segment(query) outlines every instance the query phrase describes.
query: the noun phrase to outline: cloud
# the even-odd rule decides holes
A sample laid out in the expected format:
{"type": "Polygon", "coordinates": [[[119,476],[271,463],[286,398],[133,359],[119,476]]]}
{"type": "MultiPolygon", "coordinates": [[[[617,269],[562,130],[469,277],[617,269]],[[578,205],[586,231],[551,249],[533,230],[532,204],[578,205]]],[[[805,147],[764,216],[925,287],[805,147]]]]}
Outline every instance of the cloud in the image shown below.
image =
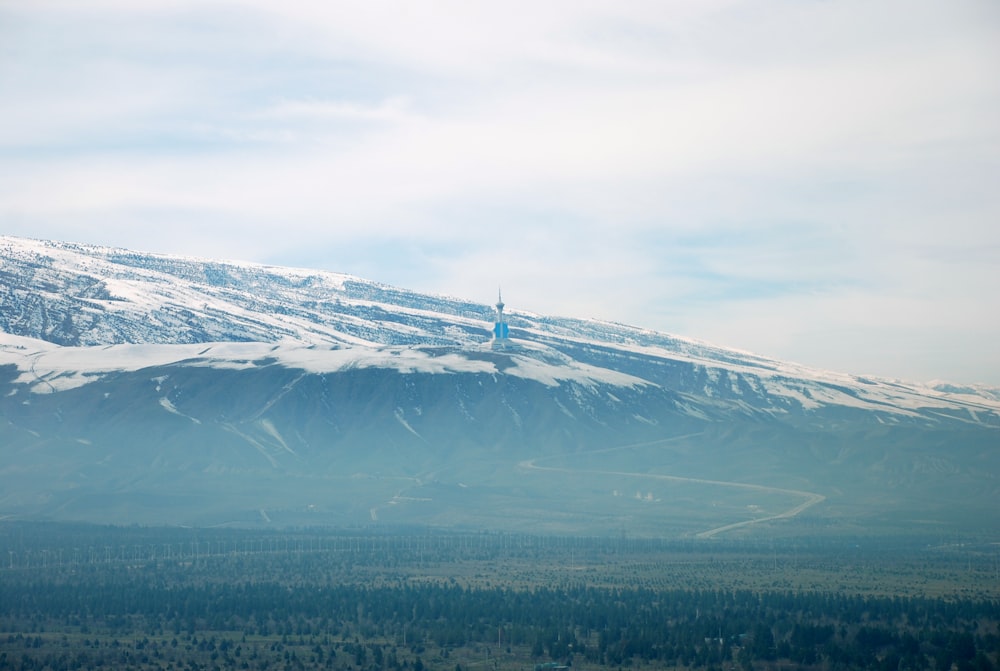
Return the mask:
{"type": "Polygon", "coordinates": [[[405,120],[407,115],[407,98],[398,96],[383,101],[375,105],[368,105],[352,101],[320,100],[284,100],[261,112],[260,117],[294,121],[303,120],[340,121],[346,120],[355,121],[390,122],[405,120]]]}
{"type": "MultiPolygon", "coordinates": [[[[906,339],[936,343],[965,328],[977,343],[1000,334],[991,306],[1000,262],[997,181],[1000,176],[1000,18],[993,3],[971,0],[952,2],[655,2],[449,3],[187,2],[100,0],[81,4],[45,0],[4,10],[0,26],[0,89],[9,104],[0,105],[0,214],[9,233],[125,245],[146,249],[329,267],[419,289],[473,297],[503,282],[511,302],[536,311],[616,319],[800,359],[837,361],[848,371],[866,332],[884,353],[906,339]]],[[[913,357],[900,356],[885,371],[917,370],[913,357]]],[[[957,355],[910,347],[958,364],[957,355]]]]}

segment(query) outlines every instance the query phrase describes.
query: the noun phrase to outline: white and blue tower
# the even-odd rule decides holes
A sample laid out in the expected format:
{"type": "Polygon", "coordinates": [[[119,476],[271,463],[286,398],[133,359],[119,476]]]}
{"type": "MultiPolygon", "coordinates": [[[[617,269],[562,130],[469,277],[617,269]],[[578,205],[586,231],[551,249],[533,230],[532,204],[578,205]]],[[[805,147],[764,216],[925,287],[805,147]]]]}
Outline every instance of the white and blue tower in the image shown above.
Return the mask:
{"type": "Polygon", "coordinates": [[[493,347],[505,347],[509,336],[509,327],[505,320],[503,311],[504,307],[500,290],[498,288],[498,301],[495,306],[497,311],[497,319],[494,326],[493,332],[494,338],[493,343],[493,347]]]}

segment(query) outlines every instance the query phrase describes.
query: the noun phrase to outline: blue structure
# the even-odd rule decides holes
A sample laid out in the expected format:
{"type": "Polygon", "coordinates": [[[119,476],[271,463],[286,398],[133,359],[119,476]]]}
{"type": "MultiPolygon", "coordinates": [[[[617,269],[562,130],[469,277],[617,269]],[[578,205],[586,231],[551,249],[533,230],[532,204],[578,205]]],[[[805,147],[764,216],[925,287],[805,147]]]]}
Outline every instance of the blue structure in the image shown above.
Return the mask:
{"type": "Polygon", "coordinates": [[[509,336],[509,328],[504,318],[503,310],[505,305],[502,300],[502,296],[498,288],[498,301],[495,306],[497,310],[497,319],[493,330],[494,338],[493,347],[504,347],[509,336]]]}

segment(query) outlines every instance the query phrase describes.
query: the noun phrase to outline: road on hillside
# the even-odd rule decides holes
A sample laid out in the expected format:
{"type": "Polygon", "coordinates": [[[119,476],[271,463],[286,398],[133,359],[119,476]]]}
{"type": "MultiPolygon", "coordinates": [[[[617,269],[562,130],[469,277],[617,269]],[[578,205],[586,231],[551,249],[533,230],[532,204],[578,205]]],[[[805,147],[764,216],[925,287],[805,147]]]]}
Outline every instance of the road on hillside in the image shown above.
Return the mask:
{"type": "MultiPolygon", "coordinates": [[[[539,461],[566,458],[565,454],[521,461],[519,465],[523,469],[574,474],[620,476],[728,487],[762,492],[800,497],[804,499],[801,503],[787,510],[777,514],[728,524],[697,533],[697,538],[709,538],[739,528],[771,521],[795,517],[807,509],[824,501],[826,497],[817,493],[746,483],[648,473],[601,470],[589,470],[537,465],[539,461]]],[[[579,453],[582,455],[623,451],[684,440],[699,434],[688,434],[668,439],[595,450],[579,453]]]]}

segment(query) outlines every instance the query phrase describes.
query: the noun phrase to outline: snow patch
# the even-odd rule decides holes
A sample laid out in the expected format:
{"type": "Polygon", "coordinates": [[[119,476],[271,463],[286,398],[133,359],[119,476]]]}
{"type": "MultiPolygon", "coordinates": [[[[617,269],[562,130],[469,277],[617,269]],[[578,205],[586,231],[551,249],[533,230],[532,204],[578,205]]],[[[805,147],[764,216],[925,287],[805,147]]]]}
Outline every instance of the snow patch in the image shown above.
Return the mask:
{"type": "Polygon", "coordinates": [[[289,447],[274,425],[272,421],[268,419],[262,419],[258,421],[258,423],[262,429],[276,441],[283,449],[292,454],[297,456],[295,451],[289,447]]]}
{"type": "MultiPolygon", "coordinates": [[[[60,391],[81,386],[111,372],[131,372],[151,367],[179,365],[241,370],[267,365],[278,365],[311,373],[333,373],[350,369],[381,368],[393,370],[403,374],[449,374],[454,373],[501,374],[494,362],[478,356],[476,350],[441,351],[428,348],[395,346],[387,347],[339,347],[303,345],[299,343],[227,343],[166,345],[148,344],[125,344],[95,347],[59,347],[46,342],[0,334],[0,365],[13,362],[21,373],[15,383],[31,385],[33,392],[60,391]]],[[[573,361],[557,364],[541,361],[527,354],[511,355],[513,366],[505,368],[502,373],[556,387],[566,381],[592,387],[601,384],[630,387],[650,384],[637,377],[573,361]]],[[[151,378],[159,387],[168,376],[162,375],[151,378]]]]}
{"type": "Polygon", "coordinates": [[[196,424],[201,424],[200,420],[185,414],[179,411],[167,397],[161,397],[158,403],[166,410],[171,413],[185,418],[196,424]]]}
{"type": "Polygon", "coordinates": [[[402,408],[397,407],[394,414],[396,419],[401,425],[415,436],[422,439],[422,437],[405,419],[404,414],[402,408]]]}

